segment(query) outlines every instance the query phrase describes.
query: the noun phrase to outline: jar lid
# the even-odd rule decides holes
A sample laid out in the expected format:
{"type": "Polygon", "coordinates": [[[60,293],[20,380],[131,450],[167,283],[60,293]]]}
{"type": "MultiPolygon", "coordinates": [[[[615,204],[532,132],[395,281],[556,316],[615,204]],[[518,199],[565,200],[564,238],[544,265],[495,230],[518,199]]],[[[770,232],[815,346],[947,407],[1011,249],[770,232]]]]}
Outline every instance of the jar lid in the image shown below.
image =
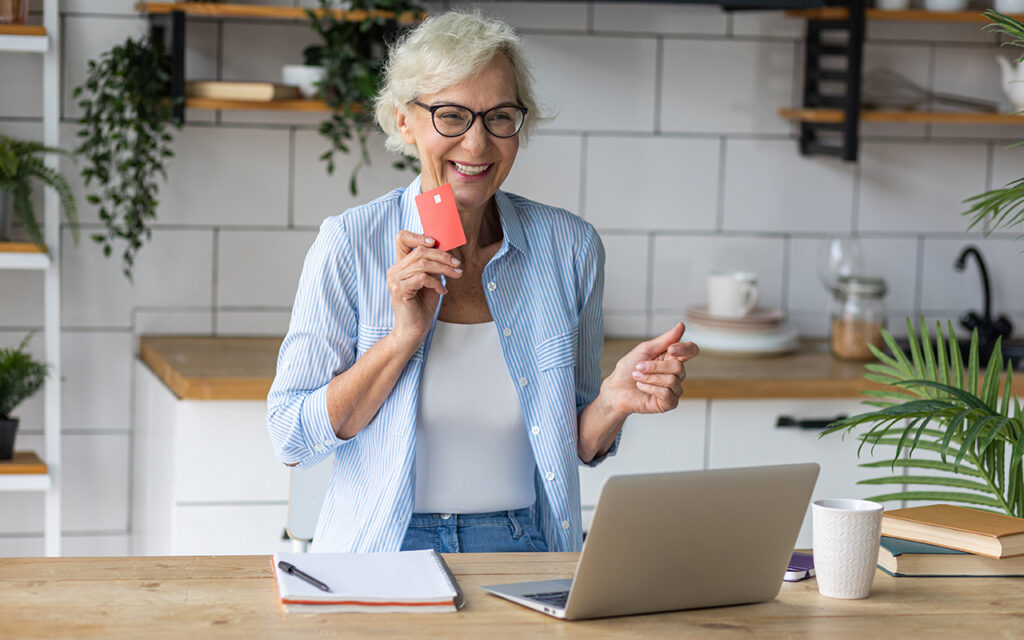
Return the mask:
{"type": "Polygon", "coordinates": [[[884,296],[887,291],[887,286],[884,278],[851,275],[839,277],[836,282],[833,292],[838,295],[852,295],[875,296],[879,297],[884,296]]]}

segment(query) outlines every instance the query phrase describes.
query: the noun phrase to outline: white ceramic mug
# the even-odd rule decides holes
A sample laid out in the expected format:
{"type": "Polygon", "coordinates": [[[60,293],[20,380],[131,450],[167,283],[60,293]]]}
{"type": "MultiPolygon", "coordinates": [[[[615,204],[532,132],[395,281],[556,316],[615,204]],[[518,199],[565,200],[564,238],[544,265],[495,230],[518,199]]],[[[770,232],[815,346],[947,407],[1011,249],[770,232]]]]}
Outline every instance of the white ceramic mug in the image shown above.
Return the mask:
{"type": "Polygon", "coordinates": [[[883,508],[881,504],[865,500],[845,499],[826,499],[813,502],[813,554],[819,593],[824,596],[843,599],[856,599],[865,598],[869,595],[876,570],[880,540],[880,533],[883,508]]]}
{"type": "Polygon", "coordinates": [[[714,272],[709,275],[707,280],[708,292],[708,313],[715,316],[726,317],[740,317],[748,315],[755,307],[759,298],[756,274],[749,272],[738,272],[714,272]]]}

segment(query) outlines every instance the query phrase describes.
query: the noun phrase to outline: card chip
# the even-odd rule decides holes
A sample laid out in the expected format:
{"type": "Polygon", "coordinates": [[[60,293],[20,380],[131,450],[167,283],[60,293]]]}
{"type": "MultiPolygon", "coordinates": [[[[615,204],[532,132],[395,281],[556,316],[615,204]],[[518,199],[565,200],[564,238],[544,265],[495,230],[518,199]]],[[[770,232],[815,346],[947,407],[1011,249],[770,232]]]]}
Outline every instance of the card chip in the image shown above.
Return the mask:
{"type": "Polygon", "coordinates": [[[439,194],[435,194],[434,196],[434,200],[435,204],[440,204],[442,200],[441,195],[439,194]]]}

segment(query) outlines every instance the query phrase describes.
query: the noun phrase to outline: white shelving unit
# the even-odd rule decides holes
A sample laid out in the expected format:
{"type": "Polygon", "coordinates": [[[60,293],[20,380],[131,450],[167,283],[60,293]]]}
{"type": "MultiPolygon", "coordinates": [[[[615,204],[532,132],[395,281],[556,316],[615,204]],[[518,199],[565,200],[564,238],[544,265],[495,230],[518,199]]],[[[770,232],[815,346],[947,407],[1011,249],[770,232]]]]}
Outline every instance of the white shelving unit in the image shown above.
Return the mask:
{"type": "MultiPolygon", "coordinates": [[[[49,254],[41,252],[0,250],[0,269],[30,269],[44,272],[44,335],[45,357],[51,368],[44,392],[45,421],[44,426],[44,450],[40,455],[46,467],[46,473],[16,473],[0,474],[0,491],[38,491],[43,493],[45,501],[44,542],[45,556],[55,557],[61,554],[61,432],[62,418],[61,397],[60,264],[61,248],[59,198],[52,189],[47,188],[44,195],[44,236],[49,254]]],[[[43,32],[17,33],[17,28],[0,29],[0,51],[21,52],[27,55],[41,54],[43,58],[42,101],[43,142],[48,146],[59,147],[60,55],[60,33],[59,0],[43,0],[43,32]]],[[[52,169],[59,170],[58,157],[48,156],[45,162],[52,169]]]]}

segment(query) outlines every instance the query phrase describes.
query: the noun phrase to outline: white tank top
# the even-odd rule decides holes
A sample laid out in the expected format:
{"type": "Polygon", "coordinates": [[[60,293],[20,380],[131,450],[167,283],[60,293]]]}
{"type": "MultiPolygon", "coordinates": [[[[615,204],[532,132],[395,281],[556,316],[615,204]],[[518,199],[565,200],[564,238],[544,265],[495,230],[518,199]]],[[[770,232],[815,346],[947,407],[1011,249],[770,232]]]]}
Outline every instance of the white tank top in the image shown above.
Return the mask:
{"type": "Polygon", "coordinates": [[[515,389],[504,360],[496,327],[493,322],[473,324],[457,324],[438,321],[422,374],[417,420],[415,464],[416,474],[414,512],[419,513],[479,513],[528,507],[535,501],[534,484],[535,461],[515,389]]]}

